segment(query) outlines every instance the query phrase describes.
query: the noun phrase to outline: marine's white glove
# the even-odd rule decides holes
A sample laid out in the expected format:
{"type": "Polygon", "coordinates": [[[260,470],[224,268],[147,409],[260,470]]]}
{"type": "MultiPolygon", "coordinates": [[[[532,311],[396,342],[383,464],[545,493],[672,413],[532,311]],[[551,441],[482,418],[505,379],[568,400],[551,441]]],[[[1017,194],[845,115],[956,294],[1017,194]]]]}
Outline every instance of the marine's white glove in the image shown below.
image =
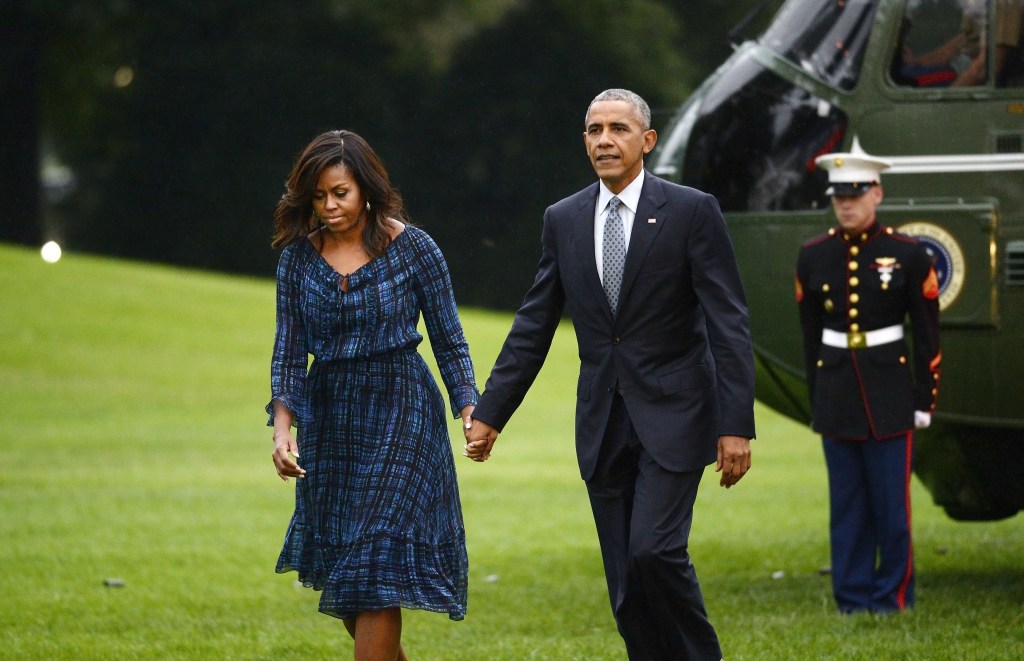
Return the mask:
{"type": "Polygon", "coordinates": [[[915,428],[920,429],[929,427],[931,422],[931,413],[924,411],[914,411],[914,418],[915,428]]]}

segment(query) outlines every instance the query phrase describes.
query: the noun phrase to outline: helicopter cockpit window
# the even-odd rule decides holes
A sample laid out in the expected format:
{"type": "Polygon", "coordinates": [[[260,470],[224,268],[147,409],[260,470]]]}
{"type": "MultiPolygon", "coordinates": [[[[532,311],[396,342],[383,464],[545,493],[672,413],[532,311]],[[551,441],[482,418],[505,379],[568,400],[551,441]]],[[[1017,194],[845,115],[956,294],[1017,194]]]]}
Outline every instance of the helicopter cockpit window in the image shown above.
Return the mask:
{"type": "Polygon", "coordinates": [[[828,205],[826,173],[815,167],[814,157],[836,149],[842,143],[848,119],[839,108],[765,69],[752,58],[738,63],[720,84],[709,91],[699,108],[695,107],[682,165],[681,182],[714,195],[725,212],[756,212],[823,208],[828,205]]]}
{"type": "Polygon", "coordinates": [[[792,61],[808,73],[831,85],[844,90],[853,89],[856,85],[878,2],[874,0],[834,0],[827,2],[820,0],[792,0],[783,7],[771,26],[760,39],[760,43],[792,61]]]}
{"type": "Polygon", "coordinates": [[[996,86],[1021,86],[1024,82],[1024,61],[1021,49],[1022,12],[1024,0],[994,0],[995,21],[993,26],[989,20],[993,0],[908,0],[901,28],[900,42],[893,59],[892,77],[900,85],[915,87],[961,87],[984,86],[994,79],[996,86]],[[990,43],[994,43],[992,66],[989,66],[990,43]]]}

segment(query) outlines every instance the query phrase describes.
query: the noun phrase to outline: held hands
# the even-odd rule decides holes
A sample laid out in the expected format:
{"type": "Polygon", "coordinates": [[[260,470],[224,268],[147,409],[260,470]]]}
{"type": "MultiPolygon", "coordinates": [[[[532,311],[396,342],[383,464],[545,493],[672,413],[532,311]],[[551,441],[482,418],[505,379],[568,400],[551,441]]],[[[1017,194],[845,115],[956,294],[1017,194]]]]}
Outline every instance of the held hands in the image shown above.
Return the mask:
{"type": "Polygon", "coordinates": [[[738,436],[720,436],[718,442],[716,472],[723,472],[719,485],[728,489],[737,483],[751,469],[751,452],[749,439],[738,436]]]}
{"type": "Polygon", "coordinates": [[[282,480],[287,482],[289,477],[304,478],[306,471],[297,464],[296,460],[299,456],[297,445],[293,436],[289,431],[275,431],[274,438],[274,448],[272,457],[277,473],[282,480]]]}
{"type": "Polygon", "coordinates": [[[931,422],[931,413],[924,411],[914,411],[914,421],[916,430],[929,427],[931,422]]]}
{"type": "Polygon", "coordinates": [[[498,430],[486,423],[472,418],[473,407],[465,407],[462,411],[464,434],[467,441],[463,455],[477,462],[485,462],[490,456],[491,451],[498,435],[498,430]]]}

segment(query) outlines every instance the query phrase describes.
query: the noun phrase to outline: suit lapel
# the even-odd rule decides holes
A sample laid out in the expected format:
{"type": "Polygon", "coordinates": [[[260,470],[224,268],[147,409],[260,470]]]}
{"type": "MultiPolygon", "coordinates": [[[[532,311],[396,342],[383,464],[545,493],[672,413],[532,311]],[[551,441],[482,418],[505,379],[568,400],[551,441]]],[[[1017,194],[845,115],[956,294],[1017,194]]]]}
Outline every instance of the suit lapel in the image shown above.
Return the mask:
{"type": "Polygon", "coordinates": [[[599,186],[595,183],[587,192],[578,208],[573,227],[573,241],[576,257],[588,290],[587,301],[592,296],[603,303],[603,308],[607,315],[611,318],[611,311],[597,271],[594,231],[594,222],[599,186]]]}
{"type": "Polygon", "coordinates": [[[667,217],[661,208],[665,203],[665,197],[660,184],[650,173],[645,172],[644,183],[633,223],[629,246],[627,252],[620,295],[620,308],[627,297],[631,287],[657,235],[663,226],[667,217]]]}

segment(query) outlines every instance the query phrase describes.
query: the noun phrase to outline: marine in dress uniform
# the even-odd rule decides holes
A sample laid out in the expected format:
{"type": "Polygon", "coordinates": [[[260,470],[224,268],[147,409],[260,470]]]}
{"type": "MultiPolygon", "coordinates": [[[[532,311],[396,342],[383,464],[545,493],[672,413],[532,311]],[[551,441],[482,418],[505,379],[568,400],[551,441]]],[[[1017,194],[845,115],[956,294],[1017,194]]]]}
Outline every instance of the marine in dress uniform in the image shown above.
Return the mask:
{"type": "Polygon", "coordinates": [[[839,225],[805,243],[799,253],[796,275],[796,293],[802,329],[806,372],[812,408],[812,428],[822,436],[829,477],[831,562],[834,599],[842,612],[889,612],[911,607],[914,602],[914,575],[909,496],[914,428],[927,427],[936,404],[940,371],[938,280],[932,261],[922,244],[879,223],[875,211],[883,196],[879,172],[890,164],[859,152],[827,154],[815,160],[818,166],[829,171],[829,190],[839,225]],[[908,319],[914,352],[909,351],[904,324],[908,319]]]}

